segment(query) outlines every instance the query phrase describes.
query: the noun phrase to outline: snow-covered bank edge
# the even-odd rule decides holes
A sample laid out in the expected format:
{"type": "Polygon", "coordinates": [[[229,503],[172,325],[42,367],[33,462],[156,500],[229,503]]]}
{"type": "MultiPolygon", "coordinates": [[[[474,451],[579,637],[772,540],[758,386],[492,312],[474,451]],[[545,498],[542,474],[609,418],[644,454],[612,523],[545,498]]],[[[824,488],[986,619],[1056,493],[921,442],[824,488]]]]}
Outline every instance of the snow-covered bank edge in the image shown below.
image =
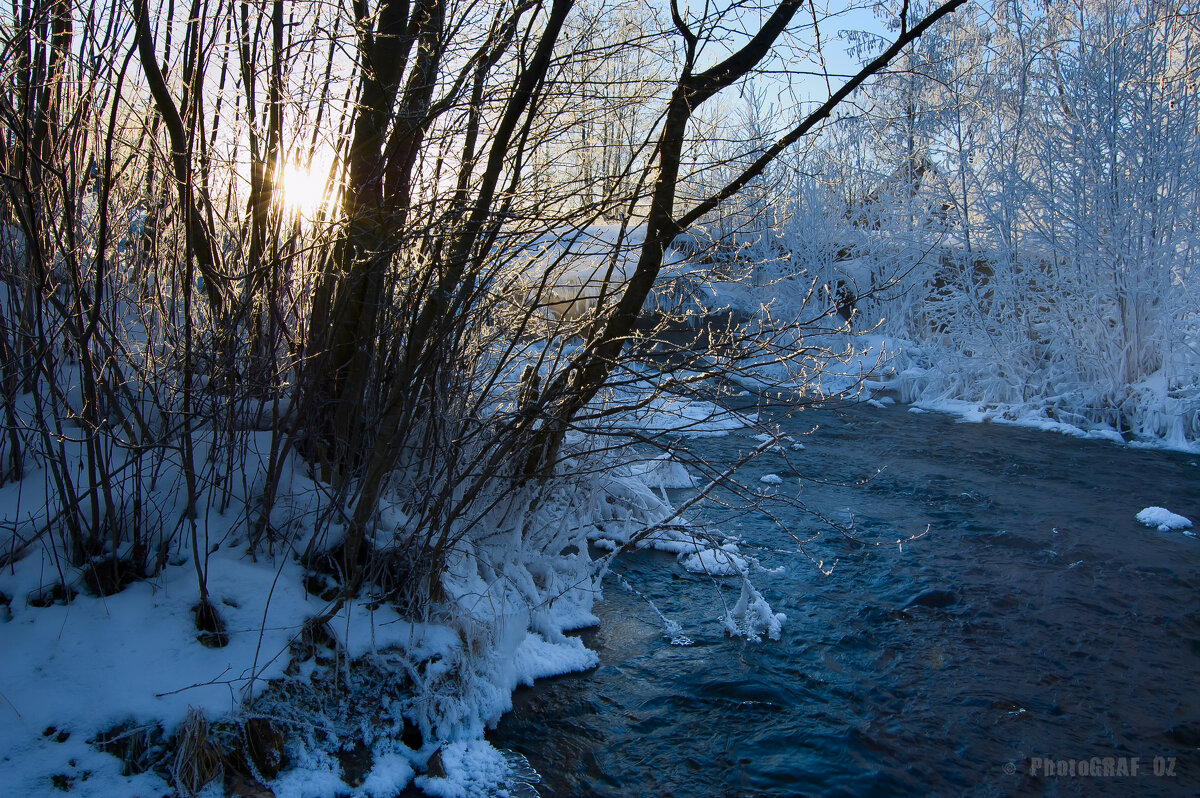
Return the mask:
{"type": "Polygon", "coordinates": [[[1123,408],[1088,405],[1088,398],[1096,398],[1081,390],[1052,396],[1032,396],[1020,402],[1002,400],[1008,389],[997,390],[997,380],[981,376],[995,367],[978,363],[979,373],[952,369],[937,362],[936,356],[906,341],[879,337],[871,340],[871,348],[882,353],[883,370],[864,384],[874,394],[891,394],[917,412],[928,411],[952,414],[966,422],[1004,424],[1064,434],[1080,438],[1104,440],[1133,447],[1200,454],[1200,399],[1188,402],[1170,395],[1163,375],[1154,375],[1129,388],[1123,408]],[[1124,433],[1103,418],[1123,418],[1124,433]]]}
{"type": "Polygon", "coordinates": [[[499,575],[487,584],[476,553],[462,552],[443,583],[450,595],[422,621],[405,618],[387,604],[363,599],[345,603],[328,622],[311,629],[307,622],[328,612],[331,605],[312,592],[314,577],[294,551],[250,556],[231,519],[213,515],[205,526],[210,539],[222,540],[207,557],[210,593],[230,642],[220,649],[199,644],[193,619],[197,585],[190,557],[177,555],[156,575],[109,596],[91,595],[78,584],[70,600],[46,592],[57,571],[48,551],[35,549],[0,575],[0,590],[5,595],[0,664],[0,795],[43,795],[59,790],[79,796],[190,794],[208,784],[204,794],[222,794],[243,769],[278,796],[392,796],[413,780],[430,795],[480,795],[504,785],[509,761],[482,741],[484,728],[510,709],[513,690],[539,679],[595,667],[596,655],[567,632],[597,623],[590,607],[598,592],[585,551],[567,555],[557,563],[488,563],[499,575]],[[185,762],[182,742],[202,718],[201,748],[214,752],[209,772],[185,762]],[[553,609],[525,606],[532,591],[553,595],[553,609]],[[514,590],[504,586],[523,578],[531,583],[514,590]],[[534,573],[549,583],[532,585],[534,573]]]}

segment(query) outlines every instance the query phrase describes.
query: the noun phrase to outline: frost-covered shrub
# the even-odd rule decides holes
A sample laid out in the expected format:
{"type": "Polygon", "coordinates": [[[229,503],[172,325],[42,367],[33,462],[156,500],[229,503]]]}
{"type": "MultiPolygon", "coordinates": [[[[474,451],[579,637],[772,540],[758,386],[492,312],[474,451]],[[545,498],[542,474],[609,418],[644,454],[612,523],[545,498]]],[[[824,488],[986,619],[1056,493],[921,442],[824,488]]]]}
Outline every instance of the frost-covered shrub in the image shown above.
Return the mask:
{"type": "MultiPolygon", "coordinates": [[[[897,272],[896,290],[859,309],[908,352],[899,368],[915,367],[902,389],[911,398],[962,401],[1184,446],[1195,444],[1197,393],[1196,248],[1200,153],[1195,132],[1200,104],[1186,54],[1195,50],[1195,33],[1167,8],[1104,2],[1040,13],[1010,3],[991,16],[965,8],[908,55],[910,71],[883,81],[874,90],[877,102],[900,113],[879,115],[881,129],[904,132],[897,144],[930,160],[920,193],[891,192],[891,206],[870,235],[894,243],[907,239],[914,269],[897,272]],[[914,202],[945,225],[913,225],[905,218],[914,202]]],[[[890,256],[878,248],[870,257],[902,262],[906,257],[898,246],[890,256]]]]}

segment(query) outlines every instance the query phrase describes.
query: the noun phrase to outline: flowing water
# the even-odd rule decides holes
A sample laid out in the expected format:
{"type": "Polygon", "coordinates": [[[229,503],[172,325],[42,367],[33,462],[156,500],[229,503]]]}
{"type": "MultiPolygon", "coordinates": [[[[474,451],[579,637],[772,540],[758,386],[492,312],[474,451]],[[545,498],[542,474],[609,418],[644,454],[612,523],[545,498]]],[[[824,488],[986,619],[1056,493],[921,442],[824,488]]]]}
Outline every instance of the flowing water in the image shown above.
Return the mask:
{"type": "MultiPolygon", "coordinates": [[[[953,417],[862,406],[808,411],[775,419],[807,447],[787,454],[795,473],[844,484],[881,472],[863,486],[803,483],[777,453],[759,458],[740,475],[751,486],[767,472],[785,477],[777,491],[792,491],[837,522],[853,519],[858,538],[883,541],[931,530],[904,546],[862,546],[830,532],[804,547],[813,558],[838,564],[825,576],[765,514],[709,515],[723,531],[760,544],[742,548],[779,573],[757,572],[754,583],[787,619],[781,640],[754,644],[724,636],[722,603],[738,600],[737,582],[687,573],[668,555],[643,552],[624,557],[614,568],[638,593],[606,579],[601,628],[584,633],[602,663],[591,672],[550,680],[515,695],[515,708],[492,735],[493,743],[522,753],[543,776],[543,795],[1200,795],[1200,538],[1143,527],[1133,517],[1143,506],[1160,505],[1200,522],[1200,468],[1195,455],[1150,451],[1006,426],[957,423],[953,417]],[[694,645],[673,645],[650,602],[681,626],[694,645]]],[[[748,434],[684,442],[697,455],[728,462],[758,443],[748,434]]],[[[819,521],[798,513],[787,519],[794,533],[821,531],[819,521]]]]}

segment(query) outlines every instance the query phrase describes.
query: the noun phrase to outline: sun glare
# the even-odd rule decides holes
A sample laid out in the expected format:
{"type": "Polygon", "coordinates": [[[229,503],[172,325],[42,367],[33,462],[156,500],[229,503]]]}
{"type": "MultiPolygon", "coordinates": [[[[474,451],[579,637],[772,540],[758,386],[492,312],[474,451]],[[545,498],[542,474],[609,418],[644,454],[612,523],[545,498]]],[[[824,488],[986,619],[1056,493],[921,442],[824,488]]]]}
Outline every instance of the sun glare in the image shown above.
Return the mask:
{"type": "Polygon", "coordinates": [[[289,164],[284,167],[281,181],[282,189],[282,201],[287,208],[294,211],[307,218],[313,218],[320,209],[325,198],[327,169],[315,164],[307,169],[296,164],[289,164]]]}

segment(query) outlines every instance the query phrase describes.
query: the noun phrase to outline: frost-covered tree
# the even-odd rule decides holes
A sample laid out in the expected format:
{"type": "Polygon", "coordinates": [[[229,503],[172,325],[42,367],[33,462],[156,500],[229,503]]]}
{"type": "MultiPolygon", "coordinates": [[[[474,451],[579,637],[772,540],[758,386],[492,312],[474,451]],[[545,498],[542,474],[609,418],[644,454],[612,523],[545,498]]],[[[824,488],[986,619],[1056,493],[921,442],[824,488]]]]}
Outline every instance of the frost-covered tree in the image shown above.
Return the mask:
{"type": "MultiPolygon", "coordinates": [[[[920,202],[925,211],[944,211],[950,235],[931,225],[920,238],[929,266],[907,280],[908,301],[887,311],[891,331],[928,348],[923,390],[984,403],[1035,406],[1062,420],[1181,441],[1196,434],[1195,336],[1193,259],[1196,186],[1195,34],[1179,7],[1157,3],[1145,7],[1101,1],[1046,5],[1007,2],[990,9],[972,8],[925,38],[907,58],[920,65],[920,112],[935,179],[920,202]]],[[[876,92],[878,107],[906,119],[914,105],[899,97],[876,92]]]]}

